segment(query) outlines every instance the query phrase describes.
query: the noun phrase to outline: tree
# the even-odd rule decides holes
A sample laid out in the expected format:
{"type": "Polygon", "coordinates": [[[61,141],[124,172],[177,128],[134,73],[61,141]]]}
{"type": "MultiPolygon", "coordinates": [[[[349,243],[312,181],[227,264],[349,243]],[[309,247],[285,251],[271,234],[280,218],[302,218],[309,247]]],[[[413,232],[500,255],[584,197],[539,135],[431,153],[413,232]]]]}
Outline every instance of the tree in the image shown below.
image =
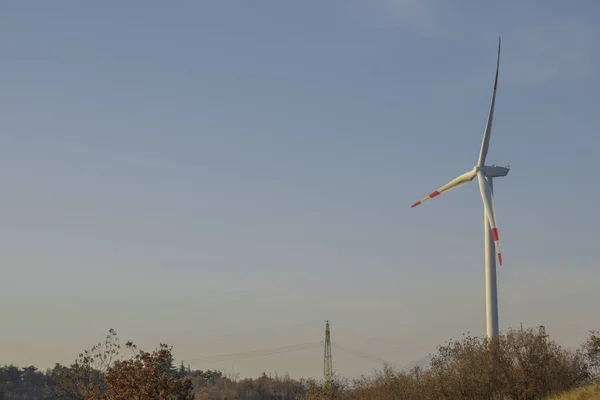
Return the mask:
{"type": "Polygon", "coordinates": [[[128,342],[126,346],[134,351],[134,357],[128,360],[116,361],[109,369],[105,377],[105,381],[108,387],[105,398],[107,400],[162,400],[166,399],[187,400],[194,400],[194,389],[190,379],[180,378],[173,366],[172,348],[162,343],[159,348],[151,353],[139,351],[132,342],[128,342]]]}
{"type": "Polygon", "coordinates": [[[593,374],[594,378],[598,378],[600,374],[600,331],[590,331],[590,334],[585,342],[582,347],[582,350],[585,355],[586,359],[593,374]]]}
{"type": "Polygon", "coordinates": [[[194,400],[193,385],[189,379],[179,377],[177,369],[173,364],[172,348],[165,344],[161,343],[159,348],[151,353],[139,350],[135,344],[130,341],[124,346],[132,352],[132,356],[128,359],[118,359],[120,346],[116,332],[111,328],[104,342],[99,343],[80,354],[75,363],[68,367],[57,364],[52,371],[52,377],[57,383],[53,393],[61,399],[82,400],[194,400]]]}
{"type": "Polygon", "coordinates": [[[105,374],[119,354],[120,346],[117,333],[111,328],[105,338],[104,342],[100,342],[90,348],[79,354],[77,360],[69,367],[56,364],[52,372],[52,376],[56,384],[52,389],[53,394],[60,398],[65,398],[73,400],[100,400],[107,388],[103,378],[105,374]]]}
{"type": "Polygon", "coordinates": [[[188,372],[183,362],[184,361],[182,361],[178,370],[177,375],[180,379],[181,378],[185,377],[188,373],[188,372]]]}

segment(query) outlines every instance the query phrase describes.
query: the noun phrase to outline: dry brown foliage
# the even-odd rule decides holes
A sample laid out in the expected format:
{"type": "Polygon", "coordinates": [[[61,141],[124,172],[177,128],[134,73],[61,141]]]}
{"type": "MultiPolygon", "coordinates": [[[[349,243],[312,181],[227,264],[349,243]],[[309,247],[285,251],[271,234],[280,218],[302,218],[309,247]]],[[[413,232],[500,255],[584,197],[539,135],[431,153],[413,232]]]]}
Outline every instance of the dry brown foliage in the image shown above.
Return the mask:
{"type": "Polygon", "coordinates": [[[594,330],[578,351],[565,350],[546,336],[540,329],[509,329],[494,340],[466,335],[459,340],[452,340],[438,347],[428,369],[414,368],[407,372],[397,372],[387,366],[374,375],[350,381],[335,378],[332,392],[328,392],[322,383],[315,380],[295,380],[285,376],[270,377],[263,374],[260,378],[240,380],[223,376],[215,371],[193,371],[184,379],[174,368],[170,348],[163,344],[152,353],[141,352],[130,342],[124,346],[134,352],[129,359],[115,360],[120,348],[115,332],[111,330],[106,341],[83,353],[71,367],[56,366],[50,377],[59,382],[62,393],[61,399],[96,400],[152,399],[213,400],[301,400],[435,400],[471,399],[514,400],[544,399],[571,391],[565,398],[594,398],[598,387],[592,384],[600,372],[600,334],[594,330]]]}
{"type": "MultiPolygon", "coordinates": [[[[432,359],[430,368],[426,370],[415,368],[409,372],[399,373],[387,368],[374,376],[357,380],[336,393],[335,398],[346,400],[382,400],[495,399],[500,400],[515,399],[543,399],[549,396],[589,384],[597,375],[596,369],[600,358],[600,337],[594,331],[579,351],[569,351],[562,348],[540,331],[520,329],[510,330],[494,340],[466,335],[460,340],[453,340],[438,348],[432,359]]],[[[312,396],[316,399],[329,399],[317,390],[312,396]]]]}
{"type": "MultiPolygon", "coordinates": [[[[190,380],[177,378],[173,371],[172,365],[173,360],[170,347],[162,343],[159,349],[150,353],[142,351],[136,352],[133,358],[123,361],[119,360],[109,367],[104,379],[107,389],[102,399],[111,400],[164,400],[168,399],[179,400],[194,400],[193,386],[190,380]]],[[[128,348],[135,348],[132,343],[128,343],[128,348]]]]}
{"type": "Polygon", "coordinates": [[[118,342],[118,338],[114,330],[110,330],[104,343],[100,343],[82,353],[74,364],[70,367],[64,367],[56,378],[58,383],[54,390],[54,394],[60,399],[83,400],[194,400],[194,389],[190,379],[178,377],[173,366],[172,348],[161,343],[159,349],[150,352],[140,351],[133,342],[127,342],[125,347],[133,352],[129,359],[116,359],[121,347],[118,342]]]}

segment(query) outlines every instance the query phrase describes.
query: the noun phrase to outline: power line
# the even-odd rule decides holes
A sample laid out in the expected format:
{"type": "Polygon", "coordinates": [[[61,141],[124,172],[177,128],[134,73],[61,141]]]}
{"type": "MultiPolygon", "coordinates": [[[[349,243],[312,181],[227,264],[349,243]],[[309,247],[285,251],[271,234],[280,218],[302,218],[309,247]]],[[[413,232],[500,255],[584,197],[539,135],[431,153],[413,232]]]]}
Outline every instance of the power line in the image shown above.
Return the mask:
{"type": "Polygon", "coordinates": [[[258,350],[225,354],[198,358],[189,360],[187,362],[195,365],[208,363],[212,363],[257,357],[262,356],[277,354],[310,349],[324,346],[322,342],[308,342],[299,344],[258,350]]]}
{"type": "MultiPolygon", "coordinates": [[[[231,353],[197,358],[186,360],[186,363],[195,366],[203,364],[214,363],[259,357],[317,348],[322,347],[327,347],[324,342],[309,342],[273,348],[269,348],[250,351],[231,353]]],[[[328,352],[325,348],[324,363],[324,379],[333,374],[331,351],[331,347],[335,347],[340,350],[346,353],[375,363],[397,367],[398,365],[382,358],[338,343],[332,342],[329,334],[330,347],[328,352]]],[[[327,332],[329,331],[326,326],[326,342],[327,340],[327,332]]]]}
{"type": "MultiPolygon", "coordinates": [[[[365,360],[383,365],[388,365],[397,368],[399,367],[397,363],[393,363],[381,358],[384,354],[369,354],[351,347],[331,342],[329,325],[329,321],[326,321],[326,337],[324,342],[309,342],[286,346],[248,351],[222,354],[191,359],[186,359],[186,363],[190,366],[198,366],[203,364],[216,363],[227,361],[232,361],[259,357],[290,352],[306,350],[321,347],[325,347],[323,376],[326,382],[328,377],[333,375],[333,371],[331,351],[331,347],[335,346],[338,349],[348,354],[365,360]]],[[[215,341],[225,337],[234,336],[243,332],[226,334],[211,338],[215,341]]],[[[406,350],[393,345],[394,351],[384,353],[388,355],[406,350]]],[[[313,323],[313,321],[308,321],[292,325],[295,327],[303,326],[313,323]]],[[[378,337],[380,341],[386,342],[391,346],[391,342],[378,337]]],[[[419,348],[429,347],[422,344],[419,348]]]]}
{"type": "Polygon", "coordinates": [[[269,332],[279,331],[283,331],[294,328],[295,329],[319,322],[320,320],[315,319],[299,323],[288,325],[282,325],[273,327],[263,328],[245,331],[240,330],[202,338],[203,343],[212,343],[226,338],[238,336],[243,335],[252,335],[269,332]]]}
{"type": "Polygon", "coordinates": [[[379,357],[374,356],[352,348],[342,345],[336,343],[332,343],[334,347],[335,347],[349,354],[377,363],[384,365],[388,365],[396,367],[399,365],[392,363],[379,357]]]}

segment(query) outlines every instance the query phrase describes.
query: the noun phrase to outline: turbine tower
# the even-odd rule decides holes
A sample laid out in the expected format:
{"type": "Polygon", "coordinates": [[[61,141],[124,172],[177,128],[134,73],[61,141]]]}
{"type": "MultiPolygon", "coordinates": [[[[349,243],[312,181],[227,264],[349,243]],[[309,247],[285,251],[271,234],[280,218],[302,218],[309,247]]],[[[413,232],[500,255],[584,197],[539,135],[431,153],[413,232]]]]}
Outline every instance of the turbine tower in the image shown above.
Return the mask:
{"type": "Polygon", "coordinates": [[[498,79],[501,40],[499,37],[496,72],[490,108],[477,163],[472,170],[461,175],[415,203],[411,207],[415,207],[434,197],[468,183],[477,177],[484,208],[484,227],[485,261],[486,303],[487,337],[496,337],[499,333],[497,293],[495,249],[500,265],[502,265],[502,254],[500,250],[499,237],[494,206],[493,187],[493,178],[505,177],[509,171],[509,167],[486,166],[485,162],[488,151],[491,133],[498,79]]]}

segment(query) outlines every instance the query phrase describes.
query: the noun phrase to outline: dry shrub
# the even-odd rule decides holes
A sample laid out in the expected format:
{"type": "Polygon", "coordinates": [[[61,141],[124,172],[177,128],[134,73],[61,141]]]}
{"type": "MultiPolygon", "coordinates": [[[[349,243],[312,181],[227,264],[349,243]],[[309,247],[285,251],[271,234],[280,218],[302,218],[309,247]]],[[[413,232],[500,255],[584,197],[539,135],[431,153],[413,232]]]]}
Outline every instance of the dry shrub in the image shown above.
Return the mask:
{"type": "Polygon", "coordinates": [[[179,377],[173,364],[172,349],[165,344],[161,343],[159,349],[152,352],[139,351],[136,345],[127,341],[126,348],[132,351],[132,356],[127,359],[117,359],[121,347],[115,331],[111,329],[105,340],[80,354],[76,362],[69,367],[57,365],[51,373],[57,384],[50,390],[57,399],[84,400],[194,400],[193,385],[189,379],[179,377]]]}
{"type": "Polygon", "coordinates": [[[594,335],[587,341],[582,350],[570,351],[564,349],[550,339],[541,331],[520,329],[516,330],[511,329],[497,338],[490,340],[486,338],[466,335],[460,340],[452,340],[437,348],[437,353],[432,357],[430,369],[424,370],[417,368],[405,373],[397,373],[388,368],[370,378],[361,378],[336,394],[337,398],[347,400],[387,400],[494,399],[542,399],[550,395],[587,384],[594,378],[593,366],[600,354],[600,340],[594,335]]]}
{"type": "MultiPolygon", "coordinates": [[[[427,369],[415,368],[407,372],[397,372],[386,366],[380,372],[348,382],[335,378],[332,391],[328,391],[322,383],[315,380],[295,380],[285,376],[270,377],[263,374],[260,378],[237,380],[209,371],[194,371],[185,379],[177,375],[169,348],[163,345],[153,353],[139,352],[127,361],[112,361],[119,347],[113,332],[107,336],[107,341],[82,354],[76,363],[70,367],[56,367],[52,376],[57,379],[62,376],[70,378],[62,388],[70,389],[71,397],[60,397],[87,400],[155,399],[162,398],[209,400],[301,400],[449,400],[486,399],[497,400],[520,399],[543,399],[590,384],[600,373],[600,334],[594,330],[578,351],[567,351],[548,338],[543,330],[521,329],[511,329],[494,339],[465,335],[459,340],[452,340],[438,347],[427,369]]],[[[566,395],[560,399],[587,399],[600,389],[595,385],[566,395]]]]}

